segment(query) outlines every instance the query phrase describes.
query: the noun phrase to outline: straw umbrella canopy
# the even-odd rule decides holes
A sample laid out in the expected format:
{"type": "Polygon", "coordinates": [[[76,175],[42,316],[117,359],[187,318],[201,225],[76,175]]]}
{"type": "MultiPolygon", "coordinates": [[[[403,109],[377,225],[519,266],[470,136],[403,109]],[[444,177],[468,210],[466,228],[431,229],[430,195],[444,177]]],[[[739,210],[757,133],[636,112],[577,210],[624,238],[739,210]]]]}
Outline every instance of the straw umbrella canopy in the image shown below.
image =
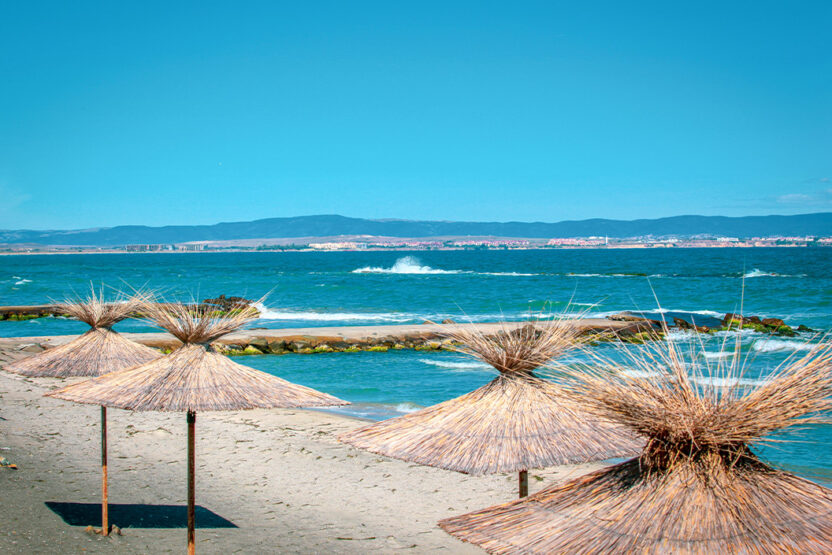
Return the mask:
{"type": "Polygon", "coordinates": [[[293,408],[334,406],[348,403],[335,397],[239,364],[215,351],[211,343],[257,317],[257,312],[252,306],[217,316],[211,307],[170,304],[145,303],[142,310],[150,319],[180,340],[183,344],[169,355],[134,368],[95,378],[49,393],[50,396],[81,403],[92,403],[134,411],[183,411],[187,413],[188,435],[188,552],[195,553],[194,517],[195,497],[194,468],[195,412],[251,409],[256,408],[293,408]]]}
{"type": "Polygon", "coordinates": [[[749,387],[742,374],[738,347],[729,366],[707,374],[698,372],[696,359],[686,360],[671,342],[632,356],[640,377],[632,378],[613,368],[577,376],[574,390],[596,411],[649,438],[645,448],[637,458],[559,485],[551,486],[528,498],[440,521],[439,525],[454,536],[480,546],[492,553],[758,553],[832,553],[832,490],[763,463],[755,454],[750,445],[765,441],[769,434],[789,427],[829,421],[828,412],[832,407],[832,348],[822,345],[785,363],[759,386],[749,387]],[[720,391],[707,383],[739,384],[720,391]]]}
{"type": "Polygon", "coordinates": [[[528,495],[528,469],[606,459],[638,453],[640,442],[622,427],[588,414],[576,403],[568,397],[557,383],[537,377],[533,370],[577,346],[579,330],[567,320],[558,319],[537,325],[529,324],[511,329],[505,325],[495,334],[486,334],[474,326],[448,328],[446,335],[461,345],[458,351],[482,360],[500,372],[494,380],[473,392],[410,414],[363,427],[339,436],[341,441],[371,452],[403,460],[474,475],[510,472],[519,472],[519,497],[528,495]]]}
{"type": "MultiPolygon", "coordinates": [[[[7,365],[5,370],[31,377],[52,377],[56,378],[79,377],[94,377],[146,363],[161,356],[160,352],[129,340],[111,329],[113,325],[135,313],[141,303],[136,299],[121,299],[117,302],[105,302],[103,291],[96,293],[94,288],[88,298],[58,303],[58,312],[82,321],[92,328],[72,341],[7,365]]],[[[106,406],[101,405],[102,518],[102,534],[106,536],[109,532],[108,511],[107,428],[106,406]]]]}

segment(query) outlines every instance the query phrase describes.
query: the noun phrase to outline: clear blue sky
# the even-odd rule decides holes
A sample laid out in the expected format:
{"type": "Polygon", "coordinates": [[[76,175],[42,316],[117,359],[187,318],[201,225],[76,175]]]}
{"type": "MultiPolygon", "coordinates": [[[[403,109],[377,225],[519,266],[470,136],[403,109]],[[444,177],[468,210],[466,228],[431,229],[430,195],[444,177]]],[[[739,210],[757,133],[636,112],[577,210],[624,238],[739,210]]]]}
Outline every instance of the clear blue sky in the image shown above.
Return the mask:
{"type": "Polygon", "coordinates": [[[190,224],[327,213],[376,218],[553,221],[599,217],[627,219],[684,214],[735,215],[832,211],[832,2],[426,2],[387,2],[5,2],[0,27],[0,228],[78,228],[124,224],[190,224]]]}

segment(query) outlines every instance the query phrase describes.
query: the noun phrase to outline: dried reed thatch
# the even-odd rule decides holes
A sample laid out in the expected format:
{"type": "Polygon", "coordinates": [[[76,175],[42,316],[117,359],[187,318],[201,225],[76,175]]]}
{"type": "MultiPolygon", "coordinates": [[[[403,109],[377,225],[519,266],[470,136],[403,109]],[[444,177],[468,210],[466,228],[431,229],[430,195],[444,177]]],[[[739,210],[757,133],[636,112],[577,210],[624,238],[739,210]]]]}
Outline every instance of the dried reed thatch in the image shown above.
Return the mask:
{"type": "Polygon", "coordinates": [[[241,365],[214,351],[209,343],[238,329],[258,315],[257,310],[251,306],[218,315],[213,307],[153,302],[145,297],[142,304],[142,312],[158,325],[182,341],[183,345],[169,355],[134,368],[105,375],[52,392],[46,395],[72,401],[139,411],[186,411],[188,431],[188,510],[188,554],[195,552],[195,424],[197,411],[235,410],[261,408],[319,407],[349,404],[335,397],[241,365]]]}
{"type": "Polygon", "coordinates": [[[605,363],[589,373],[573,374],[573,391],[598,415],[614,420],[649,438],[640,457],[560,485],[551,486],[531,497],[440,521],[443,530],[494,553],[832,553],[832,490],[770,466],[759,460],[750,447],[776,430],[828,421],[832,400],[832,346],[821,344],[802,356],[789,359],[759,386],[752,388],[741,380],[744,363],[737,346],[733,357],[713,368],[702,368],[699,359],[687,357],[672,341],[642,348],[627,355],[636,372],[605,363]],[[719,391],[708,377],[739,384],[719,391]]]}
{"type": "Polygon", "coordinates": [[[47,395],[75,402],[100,404],[105,406],[138,411],[201,411],[330,406],[347,404],[332,396],[239,364],[212,349],[210,342],[236,330],[257,316],[256,308],[250,307],[220,316],[213,316],[214,312],[210,307],[197,307],[178,304],[165,304],[145,302],[141,311],[163,328],[183,342],[182,346],[169,355],[125,371],[111,374],[69,386],[47,395]]]}
{"type": "MultiPolygon", "coordinates": [[[[82,335],[69,342],[6,366],[6,370],[31,377],[54,377],[58,378],[98,376],[136,366],[159,358],[162,353],[127,339],[111,329],[114,324],[128,317],[139,309],[142,301],[139,297],[126,298],[122,295],[117,296],[116,302],[105,302],[103,286],[97,293],[93,287],[88,298],[65,301],[56,305],[61,313],[87,323],[92,328],[82,335]]],[[[109,535],[108,511],[107,430],[106,407],[101,406],[102,534],[109,535]]]]}
{"type": "Polygon", "coordinates": [[[157,351],[129,340],[110,329],[113,325],[135,313],[139,307],[139,301],[135,299],[121,299],[117,302],[105,302],[103,292],[92,291],[89,298],[63,302],[57,305],[63,314],[85,322],[92,328],[72,341],[7,365],[5,369],[15,373],[31,377],[56,377],[60,378],[84,376],[97,376],[132,367],[158,358],[162,355],[157,351]]]}
{"type": "Polygon", "coordinates": [[[342,435],[340,441],[386,456],[475,475],[508,472],[521,472],[521,496],[525,474],[528,469],[605,459],[637,453],[641,444],[621,427],[587,414],[553,382],[534,376],[535,369],[577,345],[579,330],[566,320],[555,320],[511,329],[505,327],[496,334],[486,335],[473,326],[448,329],[447,336],[462,344],[457,350],[486,362],[501,373],[493,381],[470,393],[411,414],[366,426],[342,435]]]}

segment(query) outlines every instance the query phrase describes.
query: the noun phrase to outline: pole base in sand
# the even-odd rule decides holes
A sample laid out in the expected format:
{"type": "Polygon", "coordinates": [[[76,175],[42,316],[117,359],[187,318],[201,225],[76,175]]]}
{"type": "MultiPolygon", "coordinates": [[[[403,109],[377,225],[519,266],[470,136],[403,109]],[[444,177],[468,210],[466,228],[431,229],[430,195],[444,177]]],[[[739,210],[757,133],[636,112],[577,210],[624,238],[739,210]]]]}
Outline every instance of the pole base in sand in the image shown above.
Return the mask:
{"type": "Polygon", "coordinates": [[[519,497],[522,498],[528,496],[528,470],[523,470],[519,472],[519,497]]]}

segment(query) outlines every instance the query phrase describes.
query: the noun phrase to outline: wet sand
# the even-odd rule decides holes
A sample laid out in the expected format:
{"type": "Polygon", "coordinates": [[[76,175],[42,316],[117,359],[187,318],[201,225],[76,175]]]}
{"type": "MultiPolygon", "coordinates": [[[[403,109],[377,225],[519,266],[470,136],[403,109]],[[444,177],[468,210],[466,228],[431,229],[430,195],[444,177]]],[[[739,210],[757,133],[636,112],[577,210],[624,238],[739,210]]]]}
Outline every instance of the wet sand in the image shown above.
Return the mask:
{"type": "MultiPolygon", "coordinates": [[[[355,553],[408,551],[412,553],[483,553],[441,531],[435,524],[439,519],[512,499],[516,494],[516,474],[475,477],[381,457],[340,444],[335,436],[364,422],[317,410],[256,410],[248,411],[197,414],[196,428],[197,504],[234,524],[237,528],[197,528],[198,553],[355,553]]],[[[99,408],[42,397],[42,393],[69,381],[26,378],[0,371],[0,455],[19,466],[18,470],[0,468],[0,553],[179,553],[185,548],[184,519],[177,528],[139,528],[111,517],[111,523],[123,527],[123,535],[106,538],[85,532],[85,525],[69,525],[44,503],[99,503],[100,494],[99,408]]],[[[175,413],[137,413],[112,409],[108,411],[110,503],[186,506],[186,415],[175,413]]],[[[530,492],[601,467],[590,464],[530,471],[530,492]]],[[[0,365],[27,354],[9,344],[0,347],[0,365]]],[[[138,507],[147,516],[154,509],[138,507]]]]}

